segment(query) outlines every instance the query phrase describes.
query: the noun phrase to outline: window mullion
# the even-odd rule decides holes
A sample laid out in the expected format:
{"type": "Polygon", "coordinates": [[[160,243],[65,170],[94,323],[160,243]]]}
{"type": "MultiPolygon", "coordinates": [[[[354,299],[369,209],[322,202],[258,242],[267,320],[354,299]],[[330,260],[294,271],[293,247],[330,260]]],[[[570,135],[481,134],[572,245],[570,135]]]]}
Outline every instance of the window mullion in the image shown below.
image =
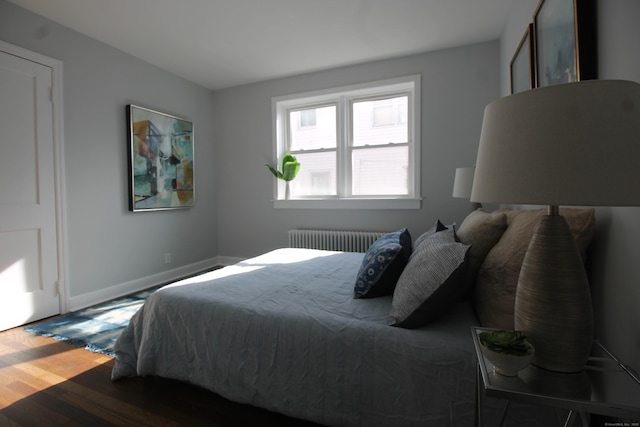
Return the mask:
{"type": "Polygon", "coordinates": [[[339,176],[338,183],[338,196],[341,198],[347,198],[351,196],[351,168],[350,145],[350,123],[349,100],[345,96],[341,96],[338,102],[338,118],[337,122],[338,142],[337,147],[338,151],[337,162],[338,172],[339,176]]]}
{"type": "Polygon", "coordinates": [[[409,152],[408,175],[409,179],[408,184],[409,194],[418,195],[420,191],[419,174],[420,154],[420,135],[419,126],[414,125],[420,116],[420,105],[415,103],[416,90],[417,91],[421,90],[418,83],[417,87],[412,91],[407,94],[408,98],[408,106],[407,115],[409,152]]]}
{"type": "Polygon", "coordinates": [[[279,161],[286,151],[287,152],[291,151],[291,138],[292,138],[290,126],[290,109],[285,109],[282,115],[284,140],[283,138],[282,150],[278,152],[277,160],[279,161]]]}

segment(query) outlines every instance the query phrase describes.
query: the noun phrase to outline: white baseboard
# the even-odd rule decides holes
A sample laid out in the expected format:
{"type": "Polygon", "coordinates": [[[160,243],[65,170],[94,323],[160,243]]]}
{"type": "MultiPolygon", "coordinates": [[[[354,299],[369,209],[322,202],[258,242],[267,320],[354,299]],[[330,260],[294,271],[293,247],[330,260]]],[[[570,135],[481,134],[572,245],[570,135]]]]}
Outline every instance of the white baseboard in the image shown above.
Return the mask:
{"type": "Polygon", "coordinates": [[[110,287],[69,298],[67,306],[68,311],[75,311],[116,298],[152,287],[160,285],[180,279],[220,265],[230,265],[240,261],[241,259],[229,257],[221,257],[216,257],[170,270],[124,283],[115,285],[110,287]]]}
{"type": "Polygon", "coordinates": [[[246,258],[244,258],[220,256],[216,258],[218,258],[219,264],[217,265],[222,265],[226,266],[229,265],[233,265],[244,260],[246,258]]]}

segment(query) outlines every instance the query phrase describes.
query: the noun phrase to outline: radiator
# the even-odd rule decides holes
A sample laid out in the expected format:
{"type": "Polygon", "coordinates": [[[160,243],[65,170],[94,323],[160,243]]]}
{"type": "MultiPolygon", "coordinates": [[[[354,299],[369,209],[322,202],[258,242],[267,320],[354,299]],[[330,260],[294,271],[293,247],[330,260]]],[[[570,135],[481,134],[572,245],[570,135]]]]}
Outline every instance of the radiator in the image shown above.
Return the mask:
{"type": "Polygon", "coordinates": [[[301,229],[288,230],[289,247],[296,248],[303,248],[353,252],[366,252],[370,245],[387,232],[373,231],[357,231],[335,230],[301,229]]]}

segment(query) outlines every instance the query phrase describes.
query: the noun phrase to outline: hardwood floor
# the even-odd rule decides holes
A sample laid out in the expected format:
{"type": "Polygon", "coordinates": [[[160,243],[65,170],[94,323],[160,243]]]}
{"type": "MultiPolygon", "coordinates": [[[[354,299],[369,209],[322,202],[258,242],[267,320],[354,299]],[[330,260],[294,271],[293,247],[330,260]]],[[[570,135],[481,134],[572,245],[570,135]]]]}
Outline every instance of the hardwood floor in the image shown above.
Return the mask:
{"type": "Polygon", "coordinates": [[[26,332],[20,327],[0,333],[0,426],[155,426],[210,426],[214,427],[253,426],[317,427],[318,425],[267,411],[247,405],[234,403],[204,389],[175,381],[156,378],[134,378],[111,382],[110,377],[114,358],[95,353],[44,337],[26,332]]]}

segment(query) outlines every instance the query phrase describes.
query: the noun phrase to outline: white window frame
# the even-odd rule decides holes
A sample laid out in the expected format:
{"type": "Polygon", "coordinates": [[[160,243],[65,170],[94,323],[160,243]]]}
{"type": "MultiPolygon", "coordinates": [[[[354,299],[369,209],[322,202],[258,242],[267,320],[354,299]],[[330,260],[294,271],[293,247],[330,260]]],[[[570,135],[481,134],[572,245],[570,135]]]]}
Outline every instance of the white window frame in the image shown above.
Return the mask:
{"type": "Polygon", "coordinates": [[[330,209],[421,209],[420,185],[420,74],[403,77],[323,90],[294,94],[272,98],[273,154],[279,165],[286,150],[286,139],[289,111],[331,104],[337,104],[337,161],[338,175],[346,178],[338,181],[338,196],[296,198],[284,200],[285,186],[283,180],[274,180],[274,208],[330,209]],[[404,95],[408,95],[408,126],[409,170],[408,195],[378,196],[351,196],[349,186],[351,185],[350,164],[347,164],[351,126],[347,126],[350,120],[350,107],[352,102],[381,96],[404,95]]]}

